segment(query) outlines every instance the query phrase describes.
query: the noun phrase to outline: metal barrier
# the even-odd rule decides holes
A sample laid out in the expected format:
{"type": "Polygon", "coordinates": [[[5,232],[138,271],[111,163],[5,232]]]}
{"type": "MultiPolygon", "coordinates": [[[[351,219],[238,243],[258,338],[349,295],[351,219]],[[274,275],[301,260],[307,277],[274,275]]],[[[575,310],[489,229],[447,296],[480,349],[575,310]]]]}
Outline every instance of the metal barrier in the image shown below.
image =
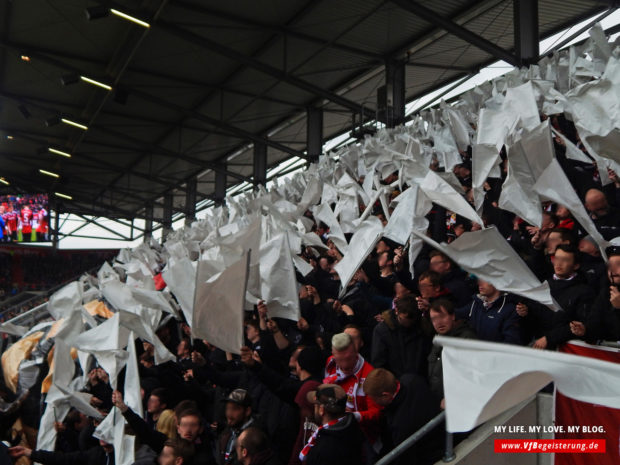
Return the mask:
{"type": "MultiPolygon", "coordinates": [[[[445,411],[443,411],[428,422],[418,430],[378,461],[375,465],[386,465],[391,463],[403,454],[407,450],[421,439],[440,423],[445,420],[445,411]]],[[[452,446],[452,436],[450,433],[450,446],[452,446]]],[[[446,445],[448,445],[448,438],[446,438],[446,445]]],[[[451,454],[454,454],[452,447],[451,448],[451,454]]],[[[453,456],[450,460],[454,458],[453,456]]]]}

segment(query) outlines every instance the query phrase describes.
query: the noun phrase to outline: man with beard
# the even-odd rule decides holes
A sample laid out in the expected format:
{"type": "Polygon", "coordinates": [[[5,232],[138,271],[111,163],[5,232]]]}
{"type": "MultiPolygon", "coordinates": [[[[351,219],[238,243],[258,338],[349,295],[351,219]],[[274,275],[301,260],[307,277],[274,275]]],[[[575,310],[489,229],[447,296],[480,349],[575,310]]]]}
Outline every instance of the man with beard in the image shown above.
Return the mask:
{"type": "Polygon", "coordinates": [[[310,438],[302,450],[299,457],[304,464],[311,465],[357,465],[362,463],[362,449],[363,435],[353,414],[346,412],[347,394],[341,386],[333,384],[322,384],[314,391],[308,392],[307,397],[308,402],[314,404],[315,420],[320,426],[310,438]]]}

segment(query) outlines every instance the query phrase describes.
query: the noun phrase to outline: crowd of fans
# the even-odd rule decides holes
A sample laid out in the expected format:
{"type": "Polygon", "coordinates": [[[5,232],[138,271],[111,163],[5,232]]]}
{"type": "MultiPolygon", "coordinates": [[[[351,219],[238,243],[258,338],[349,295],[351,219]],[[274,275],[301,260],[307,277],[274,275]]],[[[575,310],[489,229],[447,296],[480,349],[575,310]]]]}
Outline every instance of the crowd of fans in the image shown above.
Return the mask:
{"type": "MultiPolygon", "coordinates": [[[[136,340],[145,414],[144,419],[126,405],[122,392],[111,389],[108,374],[99,367],[92,367],[86,389],[96,407],[104,413],[117,406],[137,440],[136,464],[278,464],[372,464],[444,409],[441,347],[433,344],[434,335],[476,339],[553,350],[572,338],[592,342],[620,339],[620,248],[610,247],[606,265],[597,246],[563,205],[545,204],[541,229],[497,207],[503,179],[489,179],[485,186],[484,222],[495,225],[538,277],[549,282],[552,295],[563,310],[555,312],[535,302],[505,292],[463,271],[445,255],[426,246],[413,264],[415,279],[410,276],[407,248],[383,238],[342,293],[334,266],[342,257],[323,223],[315,222],[314,231],[329,248],[319,255],[307,248],[301,256],[314,267],[309,276],[298,276],[301,317],[298,322],[269,317],[269,302],[260,302],[245,318],[245,344],[238,356],[223,352],[206,341],[193,339],[188,324],[172,320],[158,330],[159,339],[178,356],[176,362],[155,365],[152,344],[136,340]]],[[[113,446],[91,437],[97,423],[75,410],[55,425],[58,432],[56,452],[36,451],[36,444],[20,445],[8,450],[13,458],[26,457],[43,464],[113,464],[113,446]]],[[[561,139],[554,140],[557,157],[602,235],[608,240],[620,235],[619,197],[620,184],[615,173],[608,172],[613,184],[602,187],[596,165],[566,159],[561,139]]],[[[429,234],[437,241],[450,241],[480,226],[436,206],[429,215],[429,234]]],[[[430,464],[442,456],[442,430],[440,426],[407,451],[396,463],[430,464]]],[[[463,162],[454,169],[466,197],[471,199],[471,152],[462,152],[463,162]]],[[[20,399],[22,423],[36,429],[40,417],[39,400],[20,399]]],[[[580,147],[574,127],[562,117],[552,117],[553,126],[580,147]]],[[[382,217],[380,204],[372,213],[382,217]]],[[[383,181],[388,184],[395,180],[396,174],[383,181]]],[[[124,370],[117,384],[123,386],[124,370]]]]}

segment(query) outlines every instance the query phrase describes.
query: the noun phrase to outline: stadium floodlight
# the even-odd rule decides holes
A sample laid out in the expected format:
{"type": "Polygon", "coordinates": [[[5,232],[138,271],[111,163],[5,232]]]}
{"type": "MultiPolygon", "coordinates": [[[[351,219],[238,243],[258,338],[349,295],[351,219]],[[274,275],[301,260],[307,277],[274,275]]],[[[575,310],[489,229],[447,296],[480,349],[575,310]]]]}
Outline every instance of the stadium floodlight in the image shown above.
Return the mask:
{"type": "Polygon", "coordinates": [[[66,118],[61,118],[61,122],[62,122],[65,124],[70,125],[77,128],[81,129],[85,131],[89,129],[88,128],[87,126],[68,119],[66,118]]]}
{"type": "Polygon", "coordinates": [[[58,192],[53,193],[58,197],[63,198],[68,200],[72,200],[73,199],[72,196],[58,192]]]}
{"type": "Polygon", "coordinates": [[[40,173],[51,177],[58,178],[61,176],[56,173],[54,173],[43,169],[39,169],[39,171],[40,173]]]}
{"type": "Polygon", "coordinates": [[[48,147],[48,151],[55,154],[63,156],[69,158],[71,158],[72,155],[70,153],[66,152],[50,147],[48,147]]]}
{"type": "Polygon", "coordinates": [[[145,28],[150,28],[150,24],[146,22],[134,17],[113,8],[108,11],[113,14],[124,19],[139,25],[145,28]]]}
{"type": "Polygon", "coordinates": [[[80,80],[81,80],[92,85],[97,86],[104,89],[109,91],[113,89],[112,88],[111,86],[96,80],[87,77],[82,75],[81,77],[80,75],[80,80]]]}

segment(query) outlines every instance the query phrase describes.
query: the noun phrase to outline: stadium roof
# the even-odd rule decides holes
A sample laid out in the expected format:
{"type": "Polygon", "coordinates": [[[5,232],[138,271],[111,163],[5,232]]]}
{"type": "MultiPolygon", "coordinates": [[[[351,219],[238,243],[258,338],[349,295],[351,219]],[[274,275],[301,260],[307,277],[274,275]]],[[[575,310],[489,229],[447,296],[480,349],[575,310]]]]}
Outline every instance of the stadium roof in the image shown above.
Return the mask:
{"type": "Polygon", "coordinates": [[[612,7],[614,1],[552,0],[427,0],[274,0],[270,1],[124,0],[118,2],[71,0],[33,0],[21,3],[3,0],[0,6],[0,175],[11,182],[0,191],[61,192],[73,200],[58,198],[60,212],[116,218],[144,218],[151,204],[156,222],[164,217],[164,195],[171,199],[173,209],[183,211],[188,197],[197,202],[215,196],[217,173],[226,173],[225,187],[254,179],[254,144],[267,148],[266,165],[271,167],[293,156],[307,158],[307,109],[322,109],[322,141],[351,130],[353,120],[377,118],[377,90],[386,83],[386,67],[405,66],[405,98],[407,102],[469,75],[500,59],[517,66],[523,62],[515,50],[515,36],[519,44],[533,43],[612,7]],[[521,14],[520,27],[515,28],[514,14],[521,14]],[[58,174],[58,179],[41,173],[39,169],[58,174]],[[70,124],[71,120],[85,126],[87,131],[70,124]],[[49,148],[73,155],[69,159],[49,148]]]}

